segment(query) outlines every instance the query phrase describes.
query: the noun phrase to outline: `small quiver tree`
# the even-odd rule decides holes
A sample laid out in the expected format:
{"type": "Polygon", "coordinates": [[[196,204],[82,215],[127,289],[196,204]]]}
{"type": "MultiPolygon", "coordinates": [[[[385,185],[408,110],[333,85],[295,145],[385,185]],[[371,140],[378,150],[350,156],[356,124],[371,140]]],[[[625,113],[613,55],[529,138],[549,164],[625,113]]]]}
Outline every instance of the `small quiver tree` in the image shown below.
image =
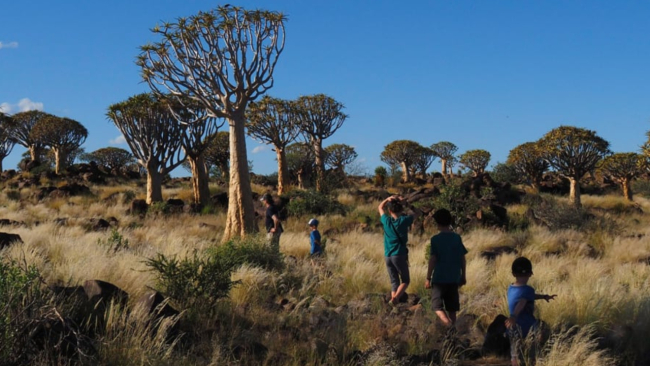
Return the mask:
{"type": "Polygon", "coordinates": [[[577,208],[581,207],[579,181],[585,174],[594,170],[601,159],[610,153],[609,148],[609,143],[597,135],[595,131],[569,126],[561,126],[552,130],[543,136],[539,143],[544,158],[553,169],[570,181],[570,200],[577,208]]]}
{"type": "Polygon", "coordinates": [[[311,144],[315,159],[316,175],[316,187],[317,191],[323,191],[325,168],[325,154],[323,148],[323,140],[332,136],[343,124],[348,116],[342,112],[344,105],[329,96],[322,94],[303,96],[296,101],[297,109],[296,115],[300,130],[306,140],[311,144]]]}
{"type": "Polygon", "coordinates": [[[636,153],[618,153],[605,157],[599,164],[599,169],[603,174],[605,176],[611,179],[622,187],[624,197],[629,201],[633,201],[633,193],[631,187],[631,182],[645,172],[647,168],[646,160],[644,156],[636,153]]]}
{"type": "Polygon", "coordinates": [[[4,171],[2,163],[4,159],[10,154],[13,149],[15,142],[11,135],[11,126],[12,122],[11,117],[4,114],[5,113],[0,112],[0,172],[4,171]]]}
{"type": "Polygon", "coordinates": [[[507,163],[513,167],[517,173],[526,178],[533,189],[537,192],[539,192],[541,181],[544,173],[548,170],[549,166],[548,162],[543,157],[543,155],[538,143],[534,142],[528,142],[517,146],[510,151],[508,156],[507,163]]]}
{"type": "Polygon", "coordinates": [[[11,118],[11,137],[16,143],[23,146],[28,149],[31,161],[40,161],[44,152],[44,146],[41,141],[35,140],[34,139],[31,133],[34,126],[40,121],[45,118],[55,117],[47,113],[40,111],[33,110],[14,114],[11,118]]]}
{"type": "Polygon", "coordinates": [[[293,173],[300,189],[304,189],[311,180],[314,169],[314,153],[310,144],[301,142],[297,142],[287,146],[286,150],[287,158],[287,162],[290,173],[293,173]]]}
{"type": "Polygon", "coordinates": [[[411,178],[410,172],[412,167],[416,160],[417,153],[422,147],[419,143],[409,140],[396,140],[385,146],[383,151],[380,156],[381,161],[392,167],[401,166],[403,176],[402,181],[406,183],[410,182],[411,178]]]}
{"type": "Polygon", "coordinates": [[[260,142],[273,145],[277,155],[278,169],[278,195],[283,194],[285,188],[288,184],[289,174],[285,150],[287,145],[296,139],[300,132],[295,119],[296,109],[293,102],[266,96],[257,103],[253,102],[249,105],[247,116],[247,127],[249,135],[260,142]]]}
{"type": "Polygon", "coordinates": [[[417,150],[416,154],[415,159],[412,166],[413,168],[412,170],[414,174],[419,174],[424,179],[426,179],[426,173],[435,159],[434,151],[429,148],[422,146],[417,150]]]}
{"type": "Polygon", "coordinates": [[[325,162],[327,166],[328,166],[336,172],[337,172],[337,177],[346,178],[345,171],[345,167],[353,162],[359,156],[355,150],[352,146],[345,144],[332,144],[325,148],[325,162]]]}
{"type": "Polygon", "coordinates": [[[463,166],[467,168],[473,172],[474,176],[477,176],[484,173],[487,166],[491,158],[491,155],[488,151],[480,149],[476,149],[467,151],[459,157],[459,161],[463,166]]]}
{"type": "Polygon", "coordinates": [[[165,102],[158,99],[153,94],[145,93],[134,96],[123,102],[111,105],[108,109],[107,117],[113,122],[123,135],[137,161],[147,172],[147,194],[146,199],[147,203],[162,202],[162,181],[164,176],[184,162],[185,156],[181,144],[181,136],[184,132],[184,128],[176,119],[165,102]]]}
{"type": "Polygon", "coordinates": [[[83,154],[79,157],[81,161],[90,162],[94,162],[99,165],[105,167],[112,172],[119,172],[124,171],[131,165],[136,162],[134,156],[128,151],[124,149],[115,147],[107,147],[105,148],[101,148],[90,153],[83,154]]]}
{"type": "Polygon", "coordinates": [[[449,160],[455,158],[455,154],[458,149],[456,145],[450,142],[446,141],[435,143],[430,146],[430,149],[434,152],[435,156],[439,158],[441,162],[441,172],[445,177],[451,172],[452,174],[452,167],[449,166],[449,160]]]}
{"type": "Polygon", "coordinates": [[[66,167],[69,161],[68,156],[73,153],[84,143],[88,135],[88,131],[83,125],[76,121],[71,119],[50,115],[40,119],[33,127],[30,134],[32,141],[35,141],[42,146],[46,146],[50,148],[54,155],[55,161],[55,170],[56,174],[61,174],[66,167]]]}
{"type": "Polygon", "coordinates": [[[239,7],[223,6],[216,9],[155,27],[151,31],[161,38],[160,42],[143,46],[137,62],[142,69],[143,78],[156,94],[163,95],[170,93],[177,96],[187,96],[203,106],[211,117],[227,118],[229,124],[230,154],[229,203],[223,241],[257,231],[246,148],[245,113],[248,103],[255,100],[273,86],[273,73],[278,59],[284,47],[284,24],[286,17],[281,13],[262,10],[246,10],[239,7]]]}

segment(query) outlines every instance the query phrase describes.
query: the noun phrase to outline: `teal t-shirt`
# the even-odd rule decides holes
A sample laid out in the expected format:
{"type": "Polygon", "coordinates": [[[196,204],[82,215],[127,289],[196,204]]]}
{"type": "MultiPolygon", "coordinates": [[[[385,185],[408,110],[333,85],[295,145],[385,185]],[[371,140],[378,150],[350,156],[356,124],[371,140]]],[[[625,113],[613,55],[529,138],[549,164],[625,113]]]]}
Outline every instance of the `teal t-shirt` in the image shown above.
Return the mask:
{"type": "Polygon", "coordinates": [[[401,255],[408,255],[408,250],[406,245],[408,241],[408,229],[413,223],[413,216],[408,215],[400,216],[394,220],[389,214],[383,214],[381,217],[381,223],[383,224],[384,232],[384,241],[385,257],[401,255]]]}
{"type": "Polygon", "coordinates": [[[462,260],[467,251],[460,236],[453,232],[441,232],[431,238],[431,245],[430,254],[436,257],[437,261],[432,278],[432,283],[460,283],[462,266],[462,260]]]}

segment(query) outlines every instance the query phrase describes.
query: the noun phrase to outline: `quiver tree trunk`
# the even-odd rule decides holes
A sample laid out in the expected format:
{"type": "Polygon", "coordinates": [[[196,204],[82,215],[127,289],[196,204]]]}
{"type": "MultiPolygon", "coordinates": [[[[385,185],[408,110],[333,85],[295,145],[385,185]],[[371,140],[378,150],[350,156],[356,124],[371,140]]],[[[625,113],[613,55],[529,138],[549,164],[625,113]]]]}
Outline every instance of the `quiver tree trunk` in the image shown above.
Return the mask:
{"type": "Polygon", "coordinates": [[[569,199],[572,204],[577,208],[581,208],[580,186],[579,182],[580,181],[574,178],[569,178],[570,182],[570,194],[569,199]]]}
{"type": "Polygon", "coordinates": [[[403,182],[406,183],[410,182],[410,175],[409,168],[404,161],[401,163],[403,174],[403,182]]]}
{"type": "Polygon", "coordinates": [[[315,139],[313,141],[313,145],[315,157],[316,173],[316,190],[320,192],[324,189],[324,173],[325,175],[324,167],[323,150],[322,145],[322,141],[315,139]]]}
{"type": "Polygon", "coordinates": [[[55,151],[54,149],[55,159],[55,172],[58,176],[62,171],[67,168],[66,164],[67,160],[67,153],[61,149],[56,149],[55,151]]]}
{"type": "Polygon", "coordinates": [[[633,194],[631,186],[631,179],[626,178],[621,181],[622,191],[623,189],[623,194],[626,200],[632,202],[633,200],[633,194]]]}
{"type": "Polygon", "coordinates": [[[304,181],[304,169],[300,168],[296,173],[298,181],[298,187],[299,189],[303,189],[305,188],[304,181]]]}
{"type": "Polygon", "coordinates": [[[205,162],[203,156],[199,155],[198,157],[188,156],[188,160],[192,174],[192,184],[193,188],[194,202],[201,205],[205,205],[209,203],[210,196],[208,175],[205,162]]]}
{"type": "Polygon", "coordinates": [[[289,173],[287,161],[285,152],[283,148],[277,148],[276,146],[276,150],[278,165],[278,195],[284,194],[288,181],[289,173]]]}
{"type": "Polygon", "coordinates": [[[147,167],[147,192],[146,201],[148,205],[154,202],[163,202],[162,191],[162,185],[163,175],[158,171],[157,166],[149,165],[147,167]]]}
{"type": "Polygon", "coordinates": [[[244,236],[249,233],[257,232],[257,227],[255,221],[249,170],[247,156],[245,138],[245,123],[243,113],[233,114],[233,118],[229,120],[230,138],[230,167],[229,190],[229,199],[227,219],[223,239],[224,242],[236,236],[244,236]]]}
{"type": "Polygon", "coordinates": [[[442,172],[443,176],[447,176],[448,175],[447,168],[447,159],[441,159],[442,165],[442,172]]]}
{"type": "Polygon", "coordinates": [[[29,150],[30,156],[31,161],[39,161],[41,160],[42,152],[42,148],[41,148],[37,146],[34,145],[30,146],[28,150],[29,150]]]}
{"type": "Polygon", "coordinates": [[[531,181],[531,187],[533,188],[534,192],[539,193],[541,188],[541,180],[537,178],[531,181]]]}

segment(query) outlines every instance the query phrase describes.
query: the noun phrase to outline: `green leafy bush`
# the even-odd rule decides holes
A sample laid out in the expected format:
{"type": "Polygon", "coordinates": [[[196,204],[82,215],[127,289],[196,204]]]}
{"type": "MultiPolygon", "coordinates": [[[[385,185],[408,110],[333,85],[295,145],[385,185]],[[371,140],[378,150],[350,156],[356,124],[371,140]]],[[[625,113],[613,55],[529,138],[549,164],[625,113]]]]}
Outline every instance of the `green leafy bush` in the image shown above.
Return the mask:
{"type": "Polygon", "coordinates": [[[283,267],[283,257],[278,253],[268,244],[263,236],[251,236],[246,238],[234,239],[222,245],[207,251],[208,255],[222,258],[225,262],[234,269],[244,264],[252,266],[259,267],[269,270],[277,270],[283,267]]]}
{"type": "Polygon", "coordinates": [[[375,170],[374,184],[378,187],[384,186],[388,173],[386,168],[382,166],[378,166],[375,170]]]}
{"type": "Polygon", "coordinates": [[[288,194],[290,201],[287,207],[288,213],[293,216],[319,215],[332,214],[345,214],[346,210],[344,206],[330,196],[314,190],[308,190],[304,191],[298,190],[294,190],[288,194]]]}
{"type": "Polygon", "coordinates": [[[644,179],[637,179],[632,182],[632,192],[635,194],[648,198],[650,198],[650,180],[644,179]]]}
{"type": "Polygon", "coordinates": [[[454,219],[455,225],[462,226],[468,216],[473,216],[480,208],[478,200],[473,196],[467,193],[461,186],[453,184],[447,184],[441,191],[440,195],[434,198],[433,203],[435,210],[444,208],[450,211],[451,214],[454,219]]]}

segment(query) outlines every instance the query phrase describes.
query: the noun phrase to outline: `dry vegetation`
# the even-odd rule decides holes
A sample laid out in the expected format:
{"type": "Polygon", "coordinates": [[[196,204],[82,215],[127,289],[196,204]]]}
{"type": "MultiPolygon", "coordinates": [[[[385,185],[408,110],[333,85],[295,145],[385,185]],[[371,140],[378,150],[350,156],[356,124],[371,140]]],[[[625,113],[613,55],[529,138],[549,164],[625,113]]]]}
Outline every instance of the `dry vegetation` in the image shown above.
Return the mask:
{"type": "MultiPolygon", "coordinates": [[[[383,259],[382,233],[357,230],[327,237],[326,257],[314,264],[310,261],[306,217],[288,219],[280,244],[285,263],[284,270],[270,270],[245,264],[233,272],[232,279],[240,282],[207,314],[184,309],[180,317],[159,328],[153,337],[150,326],[118,309],[110,311],[94,360],[55,361],[44,356],[34,361],[43,364],[73,362],[113,365],[336,364],[400,365],[405,364],[501,364],[508,361],[492,358],[464,361],[473,349],[480,348],[485,328],[497,314],[506,313],[505,290],[512,279],[509,270],[515,254],[504,254],[489,262],[479,254],[494,247],[510,246],[533,261],[535,274],[530,282],[539,292],[557,294],[557,300],[537,305],[538,316],[549,325],[553,333],[537,365],[641,365],[648,361],[650,328],[650,201],[641,197],[635,198],[643,213],[617,196],[584,197],[582,201],[597,222],[578,229],[551,230],[534,224],[524,231],[509,232],[487,228],[470,230],[463,234],[468,253],[468,283],[461,293],[461,320],[467,323],[463,347],[444,345],[440,326],[429,306],[429,294],[423,287],[426,271],[425,247],[432,232],[410,238],[410,260],[412,283],[407,292],[421,296],[422,308],[403,307],[393,312],[384,304],[383,295],[390,290],[383,259]],[[174,325],[180,330],[175,337],[165,337],[165,330],[174,325]],[[284,298],[289,306],[276,305],[284,298]]],[[[13,193],[2,192],[0,217],[25,222],[27,227],[5,227],[3,231],[19,234],[25,242],[0,251],[4,262],[11,259],[37,267],[45,284],[76,285],[93,278],[113,283],[130,294],[131,303],[149,288],[157,288],[156,276],[145,263],[158,253],[179,258],[200,255],[219,244],[225,218],[223,213],[199,215],[151,213],[142,218],[125,214],[128,206],[122,199],[132,191],[141,196],[141,189],[132,186],[92,187],[93,196],[32,202],[28,188],[20,192],[21,200],[13,193]],[[115,216],[120,225],[106,231],[89,231],[83,224],[90,218],[103,218],[115,216]],[[63,226],[55,222],[56,218],[69,218],[63,226]]],[[[374,217],[376,202],[364,203],[349,192],[341,192],[337,200],[353,209],[346,217],[340,215],[320,217],[322,233],[354,218],[374,217]]],[[[165,196],[190,197],[190,186],[165,191],[165,196]]],[[[510,207],[510,212],[525,212],[526,204],[510,207]]]]}

